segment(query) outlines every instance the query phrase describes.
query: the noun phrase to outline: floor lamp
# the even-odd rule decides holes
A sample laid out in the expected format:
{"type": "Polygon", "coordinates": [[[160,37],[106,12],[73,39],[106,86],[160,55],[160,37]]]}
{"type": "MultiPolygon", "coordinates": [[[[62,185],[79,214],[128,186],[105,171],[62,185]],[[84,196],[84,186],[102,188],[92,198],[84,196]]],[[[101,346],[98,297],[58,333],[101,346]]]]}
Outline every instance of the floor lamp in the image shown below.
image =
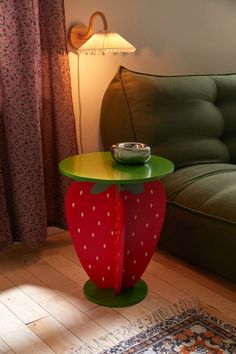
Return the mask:
{"type": "MultiPolygon", "coordinates": [[[[107,22],[105,15],[102,12],[98,11],[93,13],[89,21],[89,26],[87,27],[81,24],[78,24],[71,26],[68,32],[68,40],[71,47],[77,52],[78,56],[78,72],[79,70],[79,54],[94,55],[116,54],[125,53],[130,53],[135,52],[136,48],[121,36],[118,34],[109,30],[107,22]],[[94,21],[97,16],[101,17],[103,24],[103,30],[94,33],[94,21]]],[[[79,133],[80,141],[79,143],[81,152],[83,153],[82,130],[81,107],[80,93],[79,76],[79,71],[78,74],[78,88],[79,114],[79,133]]]]}

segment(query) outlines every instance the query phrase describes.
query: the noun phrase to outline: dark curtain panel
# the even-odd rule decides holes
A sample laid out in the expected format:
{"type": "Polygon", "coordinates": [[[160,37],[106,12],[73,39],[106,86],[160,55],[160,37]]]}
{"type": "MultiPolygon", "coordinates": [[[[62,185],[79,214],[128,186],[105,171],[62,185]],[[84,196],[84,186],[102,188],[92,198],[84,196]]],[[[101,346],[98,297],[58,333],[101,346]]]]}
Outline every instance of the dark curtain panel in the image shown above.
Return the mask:
{"type": "Polygon", "coordinates": [[[39,246],[45,238],[47,225],[66,227],[64,215],[64,196],[69,180],[60,175],[58,168],[59,161],[70,155],[77,154],[77,148],[74,117],[72,104],[65,24],[64,7],[64,0],[1,0],[0,5],[0,248],[10,244],[15,241],[20,241],[30,246],[39,246]]]}

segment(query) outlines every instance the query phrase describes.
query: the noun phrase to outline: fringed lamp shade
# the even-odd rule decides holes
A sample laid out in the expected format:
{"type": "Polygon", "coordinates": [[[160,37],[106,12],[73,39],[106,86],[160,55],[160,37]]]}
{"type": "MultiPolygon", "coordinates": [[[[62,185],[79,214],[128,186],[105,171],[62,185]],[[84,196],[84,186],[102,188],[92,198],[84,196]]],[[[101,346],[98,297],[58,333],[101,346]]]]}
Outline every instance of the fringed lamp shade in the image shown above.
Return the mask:
{"type": "Polygon", "coordinates": [[[133,52],[137,49],[121,36],[118,34],[114,32],[108,31],[100,31],[96,33],[79,48],[79,53],[90,54],[106,54],[111,53],[115,54],[124,53],[129,53],[133,52]]]}

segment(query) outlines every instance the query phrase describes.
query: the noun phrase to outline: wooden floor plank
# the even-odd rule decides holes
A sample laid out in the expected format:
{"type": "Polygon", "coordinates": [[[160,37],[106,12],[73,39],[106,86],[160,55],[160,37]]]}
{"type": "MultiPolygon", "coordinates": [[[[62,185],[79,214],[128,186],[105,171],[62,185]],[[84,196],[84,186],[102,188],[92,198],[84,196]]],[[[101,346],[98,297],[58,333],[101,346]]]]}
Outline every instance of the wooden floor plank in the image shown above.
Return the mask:
{"type": "Polygon", "coordinates": [[[54,235],[48,238],[43,245],[37,248],[32,248],[28,247],[23,244],[19,243],[15,243],[13,247],[9,246],[9,247],[1,251],[1,252],[16,258],[22,254],[28,255],[27,254],[35,255],[35,260],[40,257],[40,255],[48,253],[48,254],[52,253],[56,253],[58,249],[62,248],[67,245],[71,244],[71,242],[67,234],[63,232],[59,234],[61,235],[54,235]]]}
{"type": "MultiPolygon", "coordinates": [[[[33,296],[36,303],[40,305],[44,310],[78,337],[90,342],[93,335],[100,336],[104,335],[108,332],[103,328],[94,322],[90,321],[90,318],[59,294],[48,288],[43,288],[43,294],[40,287],[37,292],[35,289],[35,283],[38,284],[38,279],[35,275],[30,273],[33,269],[38,277],[45,279],[45,274],[48,281],[55,281],[54,277],[57,278],[59,273],[52,268],[46,263],[43,265],[47,268],[41,266],[43,262],[40,260],[35,264],[22,262],[22,265],[25,264],[25,269],[20,268],[16,271],[18,274],[23,272],[20,277],[22,282],[23,277],[30,279],[31,286],[24,287],[24,291],[27,291],[27,294],[33,296]],[[87,323],[91,322],[88,329],[87,323]]],[[[87,303],[87,306],[83,305],[82,306],[85,311],[95,307],[93,303],[89,302],[85,297],[81,299],[81,303],[87,303]]],[[[17,277],[13,270],[5,274],[9,277],[9,278],[17,282],[17,277]]],[[[56,283],[57,289],[59,286],[62,293],[61,285],[63,288],[63,292],[66,293],[65,285],[56,283]]],[[[77,284],[75,289],[73,286],[72,290],[77,291],[78,289],[77,284]]],[[[58,281],[63,281],[64,279],[59,278],[58,281]]],[[[24,284],[20,284],[17,286],[24,286],[24,284]]],[[[79,297],[75,300],[79,302],[79,297]]],[[[30,256],[25,255],[26,259],[30,256]]],[[[69,292],[68,296],[72,296],[69,292]]]]}
{"type": "Polygon", "coordinates": [[[184,276],[177,273],[169,269],[153,260],[152,260],[147,268],[147,272],[155,276],[162,281],[167,280],[168,283],[175,287],[180,289],[186,293],[191,296],[197,297],[205,303],[214,307],[218,310],[233,318],[236,318],[236,295],[235,298],[235,302],[228,299],[219,294],[214,292],[208,288],[201,285],[184,276]]]}
{"type": "Polygon", "coordinates": [[[164,296],[159,296],[157,295],[149,289],[147,296],[143,299],[141,303],[143,307],[147,308],[150,311],[155,311],[155,309],[162,307],[168,306],[171,303],[162,297],[164,296]]]}
{"type": "Polygon", "coordinates": [[[17,317],[2,304],[0,302],[0,335],[7,344],[12,348],[15,353],[33,354],[53,354],[54,352],[36,335],[29,329],[25,326],[21,320],[17,317]]]}
{"type": "MultiPolygon", "coordinates": [[[[36,297],[42,293],[46,291],[44,287],[49,288],[63,297],[68,301],[72,303],[79,309],[82,311],[86,311],[90,309],[95,307],[95,305],[88,301],[85,297],[83,293],[83,289],[77,284],[61,273],[56,270],[48,264],[39,258],[38,261],[30,254],[22,254],[16,259],[11,260],[12,264],[16,262],[20,266],[18,270],[14,271],[16,265],[12,266],[13,270],[5,269],[5,275],[9,278],[16,284],[20,287],[20,284],[32,284],[38,286],[42,286],[42,291],[39,291],[39,294],[35,294],[36,297]]],[[[3,260],[0,260],[0,268],[3,264],[3,260]]],[[[33,287],[30,291],[34,291],[33,287]]],[[[7,261],[10,263],[10,260],[7,261]]],[[[49,294],[50,292],[47,290],[49,294]]]]}
{"type": "Polygon", "coordinates": [[[141,318],[145,317],[146,315],[151,313],[151,311],[150,311],[140,303],[141,304],[136,304],[131,307],[129,307],[115,308],[116,313],[117,312],[125,318],[130,321],[136,321],[141,318]]]}
{"type": "Polygon", "coordinates": [[[61,233],[62,232],[63,232],[65,231],[57,227],[48,227],[47,230],[47,234],[49,237],[53,235],[57,235],[61,233]]]}
{"type": "Polygon", "coordinates": [[[69,244],[62,248],[57,249],[57,253],[61,255],[67,259],[68,260],[73,262],[78,265],[82,267],[82,266],[78,257],[76,253],[73,245],[69,244]]]}
{"type": "Polygon", "coordinates": [[[76,263],[70,261],[64,257],[58,254],[59,255],[55,255],[48,257],[44,257],[43,260],[59,272],[65,275],[80,286],[83,287],[85,282],[88,280],[88,277],[84,270],[77,264],[74,264],[76,263]]]}
{"type": "Polygon", "coordinates": [[[206,287],[219,294],[230,299],[230,300],[235,301],[236,288],[236,284],[233,283],[227,280],[212,273],[206,271],[199,267],[193,265],[183,260],[177,258],[161,250],[157,250],[153,256],[153,260],[162,265],[180,274],[184,275],[188,278],[200,284],[205,287],[206,287]]]}
{"type": "Polygon", "coordinates": [[[147,272],[146,271],[142,277],[142,278],[147,284],[149,289],[156,294],[170,303],[174,303],[182,298],[184,298],[190,295],[184,291],[183,291],[176,287],[171,285],[159,278],[147,272]]]}
{"type": "Polygon", "coordinates": [[[0,337],[0,354],[4,354],[11,351],[11,349],[4,340],[0,337]]]}
{"type": "Polygon", "coordinates": [[[144,316],[153,312],[157,309],[165,307],[169,305],[171,303],[164,299],[159,296],[158,296],[150,290],[149,290],[146,297],[139,303],[135,305],[128,307],[119,308],[115,308],[116,311],[126,318],[131,321],[136,321],[144,316]]]}
{"type": "Polygon", "coordinates": [[[80,311],[74,306],[61,297],[57,296],[53,300],[48,302],[43,305],[48,311],[48,313],[80,339],[85,341],[89,343],[93,343],[92,342],[91,338],[99,336],[99,337],[107,334],[106,330],[95,322],[90,320],[91,319],[80,311]]]}
{"type": "MultiPolygon", "coordinates": [[[[120,328],[121,327],[126,327],[130,325],[130,321],[123,316],[122,316],[111,308],[107,307],[98,307],[96,308],[86,312],[86,315],[89,317],[104,328],[109,332],[113,332],[120,328]]],[[[117,333],[119,339],[122,339],[122,337],[119,338],[119,334],[117,333]]],[[[124,340],[124,335],[123,338],[124,340]]]]}
{"type": "Polygon", "coordinates": [[[11,311],[20,319],[25,323],[31,322],[46,316],[46,312],[39,306],[28,296],[6,278],[0,274],[0,302],[6,306],[11,311]]]}
{"type": "Polygon", "coordinates": [[[72,347],[80,346],[82,342],[74,335],[59,322],[51,317],[48,316],[40,320],[30,323],[28,326],[31,330],[55,352],[58,354],[64,354],[70,351],[72,347]]]}
{"type": "MultiPolygon", "coordinates": [[[[47,313],[53,317],[76,336],[88,342],[92,342],[91,339],[94,336],[101,336],[106,334],[108,332],[106,330],[94,322],[90,321],[90,318],[88,317],[71,303],[51,289],[47,288],[37,288],[34,284],[34,280],[37,285],[37,280],[31,273],[30,277],[31,281],[31,285],[26,286],[22,284],[18,286],[22,286],[24,291],[26,291],[28,296],[33,296],[35,302],[43,308],[47,313]],[[88,328],[87,323],[90,323],[88,328]]],[[[14,278],[17,282],[16,276],[13,271],[7,274],[13,281],[14,278]]],[[[88,302],[89,306],[83,308],[87,310],[93,308],[94,304],[88,302]]],[[[17,273],[22,272],[22,270],[18,270],[17,273]]],[[[22,274],[20,278],[22,280],[22,274]]],[[[86,298],[84,301],[88,301],[86,298]]],[[[23,275],[27,276],[26,274],[23,275]]]]}

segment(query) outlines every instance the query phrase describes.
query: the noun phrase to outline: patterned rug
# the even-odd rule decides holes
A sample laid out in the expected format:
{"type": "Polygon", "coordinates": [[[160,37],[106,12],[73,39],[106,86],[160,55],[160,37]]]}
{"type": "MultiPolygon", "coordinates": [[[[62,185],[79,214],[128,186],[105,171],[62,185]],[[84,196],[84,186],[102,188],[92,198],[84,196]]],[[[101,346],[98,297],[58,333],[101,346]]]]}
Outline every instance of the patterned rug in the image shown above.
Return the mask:
{"type": "Polygon", "coordinates": [[[176,353],[187,354],[189,353],[194,354],[236,354],[236,328],[235,324],[228,320],[218,312],[212,308],[205,306],[197,299],[190,298],[179,302],[167,308],[163,308],[156,310],[153,314],[149,315],[144,319],[140,319],[133,323],[128,327],[123,327],[116,331],[112,336],[127,338],[115,345],[111,345],[112,341],[109,344],[109,336],[95,340],[95,346],[89,346],[84,343],[80,348],[74,348],[67,354],[93,354],[97,353],[102,354],[152,354],[156,353],[165,354],[172,354],[176,353]],[[129,338],[126,337],[129,333],[129,338]]]}

